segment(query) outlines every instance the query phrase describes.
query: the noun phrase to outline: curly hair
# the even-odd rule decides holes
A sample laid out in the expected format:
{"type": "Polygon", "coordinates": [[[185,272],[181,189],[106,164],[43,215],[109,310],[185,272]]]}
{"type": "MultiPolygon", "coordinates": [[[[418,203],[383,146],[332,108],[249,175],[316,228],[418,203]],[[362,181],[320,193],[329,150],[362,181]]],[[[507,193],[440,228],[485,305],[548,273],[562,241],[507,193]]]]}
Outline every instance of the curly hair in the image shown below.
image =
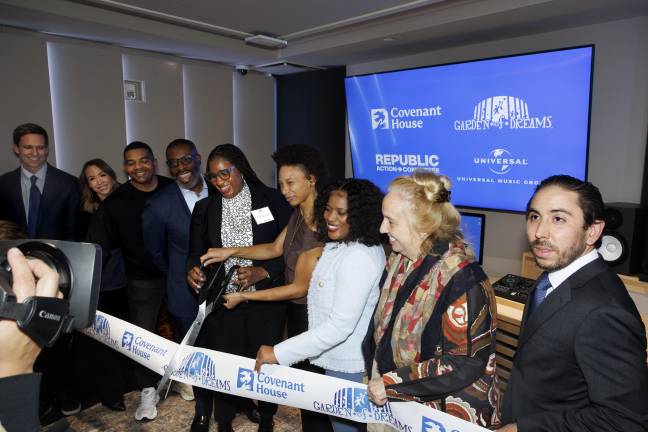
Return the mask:
{"type": "Polygon", "coordinates": [[[416,170],[409,176],[402,176],[395,179],[389,184],[389,192],[397,193],[409,203],[409,212],[412,218],[414,228],[417,232],[428,233],[421,246],[422,252],[429,253],[436,242],[444,241],[459,241],[464,239],[459,227],[460,221],[460,214],[450,202],[451,190],[451,183],[448,177],[423,170],[416,170]]]}
{"type": "Polygon", "coordinates": [[[315,206],[315,212],[317,220],[317,236],[319,240],[324,242],[328,241],[327,231],[327,224],[324,218],[324,212],[330,196],[335,191],[345,192],[347,197],[347,221],[349,225],[349,234],[343,241],[348,242],[356,241],[367,246],[380,245],[381,235],[379,230],[382,219],[381,207],[383,198],[383,194],[378,187],[368,180],[360,179],[346,179],[336,181],[328,185],[318,197],[315,206]]]}
{"type": "Polygon", "coordinates": [[[319,151],[312,147],[304,145],[288,145],[280,148],[271,156],[277,165],[277,170],[284,166],[298,166],[305,172],[306,176],[311,176],[315,178],[315,185],[318,192],[321,192],[327,183],[328,171],[325,163],[319,151]]]}

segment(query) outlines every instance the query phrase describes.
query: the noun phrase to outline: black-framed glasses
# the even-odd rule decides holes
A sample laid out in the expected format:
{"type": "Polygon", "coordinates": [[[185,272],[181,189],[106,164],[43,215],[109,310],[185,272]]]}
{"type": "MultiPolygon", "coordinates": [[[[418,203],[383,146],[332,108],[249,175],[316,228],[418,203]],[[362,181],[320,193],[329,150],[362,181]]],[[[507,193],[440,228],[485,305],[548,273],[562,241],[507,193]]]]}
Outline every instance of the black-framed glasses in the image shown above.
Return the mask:
{"type": "Polygon", "coordinates": [[[175,168],[181,164],[183,165],[187,165],[191,163],[195,160],[194,156],[190,154],[189,154],[180,158],[174,159],[168,159],[166,162],[167,166],[171,168],[175,168]]]}
{"type": "Polygon", "coordinates": [[[230,178],[231,174],[236,168],[233,164],[232,166],[216,172],[206,172],[205,177],[208,181],[211,181],[217,179],[215,178],[219,178],[222,180],[227,180],[230,178]]]}

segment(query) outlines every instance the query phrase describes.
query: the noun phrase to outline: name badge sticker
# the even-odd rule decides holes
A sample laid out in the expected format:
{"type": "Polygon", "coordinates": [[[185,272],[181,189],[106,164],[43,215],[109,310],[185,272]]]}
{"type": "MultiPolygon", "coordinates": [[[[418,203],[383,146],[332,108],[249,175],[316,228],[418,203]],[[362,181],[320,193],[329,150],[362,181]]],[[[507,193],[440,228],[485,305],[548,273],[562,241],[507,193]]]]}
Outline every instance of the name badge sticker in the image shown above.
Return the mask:
{"type": "Polygon", "coordinates": [[[258,226],[259,225],[275,220],[268,206],[262,208],[251,211],[253,217],[258,226]]]}

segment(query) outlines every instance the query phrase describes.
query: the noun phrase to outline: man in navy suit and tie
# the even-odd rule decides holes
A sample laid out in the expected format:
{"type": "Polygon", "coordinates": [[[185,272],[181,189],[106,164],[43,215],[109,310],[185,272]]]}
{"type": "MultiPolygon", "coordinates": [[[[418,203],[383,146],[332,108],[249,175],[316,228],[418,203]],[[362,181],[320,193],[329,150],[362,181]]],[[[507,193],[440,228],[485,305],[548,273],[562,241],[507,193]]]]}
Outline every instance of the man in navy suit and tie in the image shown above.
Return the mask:
{"type": "Polygon", "coordinates": [[[603,219],[604,205],[600,192],[593,184],[565,175],[558,175],[544,179],[537,188],[527,207],[527,237],[537,264],[545,270],[530,293],[524,312],[515,359],[503,401],[503,431],[610,431],[627,432],[648,430],[648,370],[646,362],[646,333],[638,311],[621,280],[599,256],[596,249],[605,224],[603,219]]]}
{"type": "MultiPolygon", "coordinates": [[[[72,240],[74,236],[74,227],[79,205],[78,179],[48,164],[49,142],[48,135],[44,128],[34,123],[26,123],[15,128],[13,134],[13,150],[20,162],[20,167],[0,176],[0,220],[9,220],[19,225],[29,238],[72,240]]],[[[63,335],[53,347],[43,350],[37,360],[35,370],[43,372],[41,416],[45,422],[57,415],[54,406],[64,415],[71,415],[80,411],[81,407],[80,403],[72,397],[69,390],[72,386],[70,370],[70,335],[63,335]]]]}
{"type": "Polygon", "coordinates": [[[72,240],[74,236],[74,227],[79,205],[78,179],[48,164],[49,142],[47,133],[40,125],[29,123],[16,127],[13,133],[13,150],[20,161],[21,167],[0,176],[0,219],[12,221],[22,227],[25,233],[31,238],[66,240],[72,240]]]}

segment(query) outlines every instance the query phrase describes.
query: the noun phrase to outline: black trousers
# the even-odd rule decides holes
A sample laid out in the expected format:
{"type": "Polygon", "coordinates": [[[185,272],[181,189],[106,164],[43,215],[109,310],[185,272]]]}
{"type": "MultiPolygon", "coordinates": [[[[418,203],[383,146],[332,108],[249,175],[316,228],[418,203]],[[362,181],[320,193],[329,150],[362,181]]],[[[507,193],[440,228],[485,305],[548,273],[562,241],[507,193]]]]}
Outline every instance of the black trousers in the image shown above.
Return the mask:
{"type": "MultiPolygon", "coordinates": [[[[292,337],[302,333],[308,330],[308,313],[306,304],[299,304],[292,302],[288,303],[287,323],[288,337],[292,337]]],[[[307,410],[301,410],[302,432],[332,432],[333,430],[330,421],[329,416],[311,411],[307,410]]],[[[324,374],[324,370],[318,366],[312,365],[309,361],[305,360],[292,366],[293,367],[313,373],[324,374]]]]}
{"type": "MultiPolygon", "coordinates": [[[[144,329],[155,333],[156,329],[157,321],[162,301],[166,292],[166,278],[156,278],[158,279],[140,280],[128,279],[126,291],[130,313],[130,322],[144,329]]],[[[139,388],[143,389],[147,387],[155,387],[161,376],[136,362],[132,362],[136,382],[139,388]]]]}
{"type": "MultiPolygon", "coordinates": [[[[251,302],[242,304],[230,311],[221,306],[217,309],[206,319],[196,344],[198,346],[237,355],[254,358],[258,349],[261,345],[275,345],[281,341],[285,324],[286,306],[285,302],[251,302]]],[[[214,392],[198,387],[194,387],[194,393],[196,400],[196,415],[210,416],[215,404],[215,418],[218,423],[229,423],[234,419],[238,407],[251,402],[247,399],[218,392],[214,392]]],[[[259,401],[258,408],[262,418],[267,419],[271,418],[277,412],[277,404],[259,401]]]]}
{"type": "MultiPolygon", "coordinates": [[[[75,333],[74,348],[76,355],[77,382],[83,389],[83,393],[93,401],[98,399],[104,403],[111,403],[120,400],[127,389],[126,369],[130,360],[116,351],[97,341],[81,333],[75,333]]],[[[128,320],[129,314],[125,287],[117,290],[103,291],[99,294],[98,310],[124,320],[128,320]]]]}

